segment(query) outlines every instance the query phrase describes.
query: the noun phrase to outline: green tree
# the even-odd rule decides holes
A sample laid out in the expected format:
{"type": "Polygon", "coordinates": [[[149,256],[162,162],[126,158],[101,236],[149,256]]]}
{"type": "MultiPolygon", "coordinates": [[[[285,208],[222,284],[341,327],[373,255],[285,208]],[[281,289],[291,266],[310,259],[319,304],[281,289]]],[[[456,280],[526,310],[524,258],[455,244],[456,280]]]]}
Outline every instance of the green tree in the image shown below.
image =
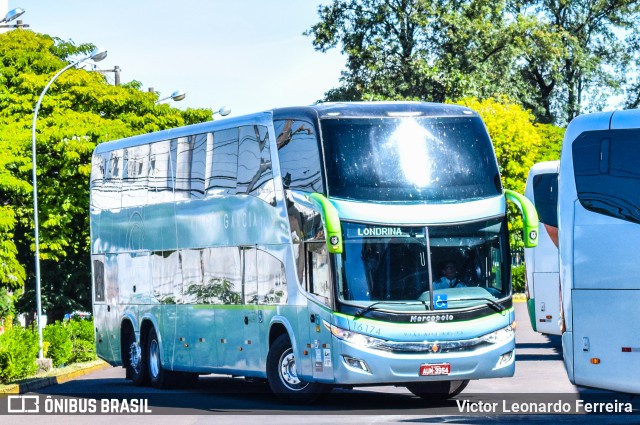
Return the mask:
{"type": "MultiPolygon", "coordinates": [[[[539,159],[539,151],[542,139],[536,128],[533,115],[516,104],[504,98],[480,101],[472,98],[461,99],[457,103],[475,110],[482,118],[491,137],[500,169],[502,181],[504,188],[514,190],[523,194],[529,170],[539,159]]],[[[509,203],[509,226],[512,249],[519,250],[523,248],[522,237],[522,222],[519,210],[509,203]]]]}
{"type": "MultiPolygon", "coordinates": [[[[101,74],[82,70],[69,70],[57,79],[43,100],[37,122],[37,163],[43,305],[51,322],[60,319],[65,312],[76,309],[90,309],[89,210],[88,183],[91,153],[99,142],[209,120],[213,112],[208,109],[193,109],[182,111],[165,104],[155,104],[158,94],[141,91],[138,82],[116,87],[108,84],[101,74]]],[[[27,280],[27,286],[19,307],[24,311],[34,311],[34,280],[25,276],[33,277],[33,207],[31,177],[31,124],[35,103],[47,82],[74,57],[93,49],[91,44],[76,45],[30,31],[14,30],[0,35],[0,170],[0,251],[0,286],[20,287],[27,280]]]]}
{"type": "Polygon", "coordinates": [[[347,69],[342,73],[341,86],[326,93],[326,100],[349,100],[374,99],[381,96],[388,99],[417,99],[440,102],[465,96],[487,97],[499,94],[510,94],[509,74],[513,57],[514,38],[518,34],[514,29],[517,25],[504,19],[505,1],[474,0],[470,1],[433,0],[339,0],[317,9],[321,20],[305,33],[314,37],[313,45],[322,52],[340,45],[347,58],[347,69]]]}
{"type": "Polygon", "coordinates": [[[440,102],[468,97],[484,99],[504,95],[533,112],[538,122],[565,124],[581,112],[602,109],[612,94],[619,94],[627,87],[627,105],[640,105],[640,79],[627,82],[627,73],[633,63],[640,69],[640,54],[636,53],[640,44],[638,0],[567,1],[533,0],[339,0],[318,8],[320,20],[304,34],[313,36],[313,46],[322,52],[340,46],[347,59],[340,86],[327,92],[324,100],[401,99],[415,99],[440,102]]]}

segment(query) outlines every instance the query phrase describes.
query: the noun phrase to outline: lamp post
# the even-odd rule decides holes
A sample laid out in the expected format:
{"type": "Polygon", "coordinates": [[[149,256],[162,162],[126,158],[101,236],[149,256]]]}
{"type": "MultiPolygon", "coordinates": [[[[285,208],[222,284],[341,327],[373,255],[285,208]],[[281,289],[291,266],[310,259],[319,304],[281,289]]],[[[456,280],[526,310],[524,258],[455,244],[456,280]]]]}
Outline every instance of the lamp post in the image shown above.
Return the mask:
{"type": "Polygon", "coordinates": [[[186,97],[186,93],[184,91],[180,90],[175,90],[171,95],[161,99],[158,99],[155,103],[157,104],[166,100],[170,99],[177,102],[182,100],[186,97]]]}
{"type": "Polygon", "coordinates": [[[32,169],[33,191],[34,221],[35,255],[36,300],[38,333],[39,339],[39,351],[38,358],[43,359],[42,311],[41,306],[41,290],[40,267],[39,236],[38,206],[37,187],[36,158],[36,123],[38,114],[43,98],[50,87],[59,76],[70,68],[74,67],[83,62],[90,59],[96,62],[102,60],[108,55],[106,49],[95,48],[89,55],[66,66],[55,74],[49,81],[41,93],[34,110],[32,125],[32,169]]]}
{"type": "Polygon", "coordinates": [[[232,109],[227,106],[222,106],[218,111],[214,111],[213,114],[214,117],[217,113],[218,114],[222,116],[226,116],[230,114],[232,109]]]}
{"type": "Polygon", "coordinates": [[[25,28],[30,26],[23,24],[21,20],[19,20],[14,24],[9,24],[9,22],[14,20],[21,16],[21,15],[25,13],[25,10],[21,8],[16,8],[11,10],[6,14],[4,18],[0,19],[0,29],[5,28],[25,28]]]}

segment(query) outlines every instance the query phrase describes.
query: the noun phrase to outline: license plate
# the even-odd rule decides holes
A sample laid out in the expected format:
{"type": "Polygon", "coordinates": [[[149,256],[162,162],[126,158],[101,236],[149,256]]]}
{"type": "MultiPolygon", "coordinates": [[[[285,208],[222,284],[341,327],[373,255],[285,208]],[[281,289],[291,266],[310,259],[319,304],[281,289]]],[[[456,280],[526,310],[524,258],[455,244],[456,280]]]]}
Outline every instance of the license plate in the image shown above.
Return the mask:
{"type": "Polygon", "coordinates": [[[446,375],[450,374],[451,368],[450,364],[446,363],[440,364],[424,364],[420,366],[420,376],[429,376],[446,375]]]}

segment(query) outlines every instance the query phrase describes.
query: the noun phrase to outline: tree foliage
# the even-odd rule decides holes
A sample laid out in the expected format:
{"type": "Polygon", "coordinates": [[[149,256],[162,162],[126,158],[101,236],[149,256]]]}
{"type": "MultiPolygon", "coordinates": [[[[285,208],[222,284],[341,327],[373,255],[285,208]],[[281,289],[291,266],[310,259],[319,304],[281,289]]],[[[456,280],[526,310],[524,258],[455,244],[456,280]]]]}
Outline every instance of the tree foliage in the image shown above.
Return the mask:
{"type": "MultiPolygon", "coordinates": [[[[80,69],[71,69],[60,76],[51,87],[44,98],[38,115],[36,140],[43,306],[48,312],[50,321],[60,319],[66,311],[90,309],[90,278],[88,209],[89,201],[88,183],[91,153],[99,142],[210,120],[213,111],[206,109],[180,111],[165,104],[156,104],[157,94],[141,91],[139,82],[116,87],[109,85],[101,74],[80,69]]],[[[0,287],[17,288],[28,282],[20,306],[22,310],[33,311],[33,254],[34,250],[31,143],[31,127],[34,107],[41,92],[53,75],[76,57],[91,50],[92,44],[78,45],[25,30],[15,30],[0,35],[0,198],[0,287]]]]}
{"type": "Polygon", "coordinates": [[[538,122],[564,124],[583,111],[602,109],[610,95],[628,91],[627,105],[640,104],[637,89],[640,83],[627,80],[626,73],[636,58],[640,39],[637,35],[640,0],[566,1],[530,0],[338,0],[318,8],[320,20],[307,31],[316,49],[322,51],[340,46],[346,57],[346,68],[342,73],[340,86],[327,92],[325,100],[400,99],[416,99],[439,102],[467,97],[487,98],[504,95],[533,111],[538,122]]]}

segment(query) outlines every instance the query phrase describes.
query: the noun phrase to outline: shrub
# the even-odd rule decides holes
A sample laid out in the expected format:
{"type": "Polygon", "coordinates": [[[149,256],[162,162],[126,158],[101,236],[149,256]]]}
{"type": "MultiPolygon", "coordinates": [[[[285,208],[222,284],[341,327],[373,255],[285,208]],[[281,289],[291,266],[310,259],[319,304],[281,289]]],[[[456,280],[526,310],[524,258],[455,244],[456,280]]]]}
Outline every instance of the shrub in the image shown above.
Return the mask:
{"type": "Polygon", "coordinates": [[[513,293],[525,293],[525,268],[524,264],[519,266],[512,266],[512,277],[513,293]]]}
{"type": "Polygon", "coordinates": [[[38,351],[38,341],[37,334],[30,329],[24,329],[19,326],[13,326],[5,331],[0,337],[0,382],[6,383],[34,374],[37,370],[36,360],[38,351]]]}
{"type": "Polygon", "coordinates": [[[71,333],[69,328],[59,321],[46,326],[43,333],[43,339],[49,342],[50,344],[47,355],[47,357],[52,359],[53,365],[55,367],[59,367],[67,363],[72,354],[73,344],[71,340],[71,333]]]}
{"type": "Polygon", "coordinates": [[[70,332],[72,344],[72,353],[68,363],[82,362],[94,360],[97,358],[95,347],[93,324],[93,320],[89,319],[81,319],[72,319],[68,324],[70,332]]]}

